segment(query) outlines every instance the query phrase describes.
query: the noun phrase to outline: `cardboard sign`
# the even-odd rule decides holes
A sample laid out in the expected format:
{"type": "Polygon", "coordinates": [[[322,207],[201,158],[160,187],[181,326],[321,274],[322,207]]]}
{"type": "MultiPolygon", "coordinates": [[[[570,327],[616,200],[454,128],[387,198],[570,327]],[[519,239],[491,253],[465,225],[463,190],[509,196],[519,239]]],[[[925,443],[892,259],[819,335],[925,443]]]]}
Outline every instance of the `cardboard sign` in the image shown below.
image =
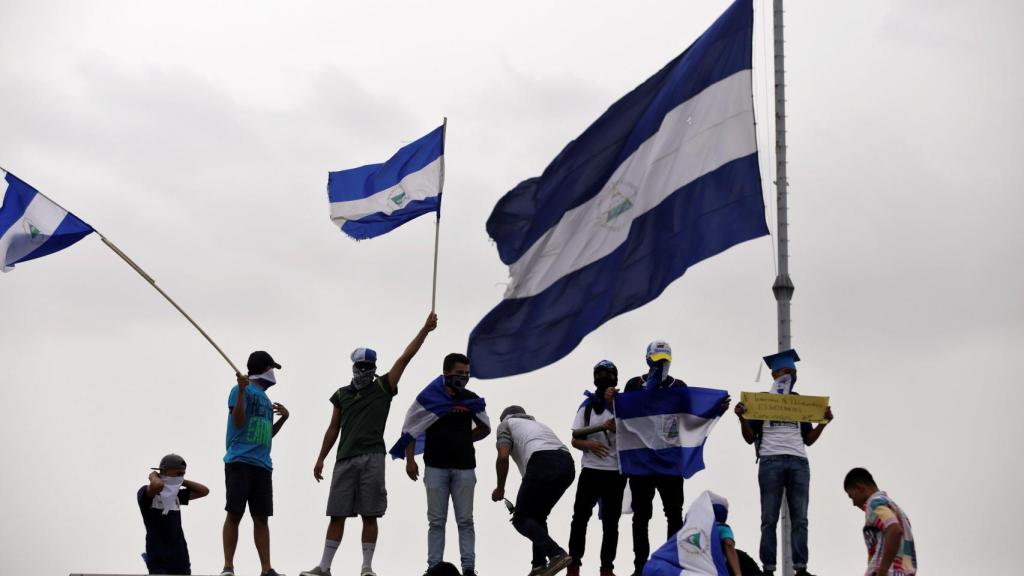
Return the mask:
{"type": "Polygon", "coordinates": [[[765,420],[803,422],[822,423],[826,422],[825,412],[829,404],[829,397],[747,392],[741,392],[741,401],[747,409],[744,418],[750,420],[765,420]]]}

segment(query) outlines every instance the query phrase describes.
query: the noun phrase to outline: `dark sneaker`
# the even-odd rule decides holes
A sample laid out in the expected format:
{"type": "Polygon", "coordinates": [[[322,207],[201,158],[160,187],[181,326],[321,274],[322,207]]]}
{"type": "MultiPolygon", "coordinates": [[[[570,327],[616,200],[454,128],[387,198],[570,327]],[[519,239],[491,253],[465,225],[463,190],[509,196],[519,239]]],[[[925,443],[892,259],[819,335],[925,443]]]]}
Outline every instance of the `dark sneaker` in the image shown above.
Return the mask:
{"type": "Polygon", "coordinates": [[[528,576],[541,576],[546,568],[545,566],[539,566],[532,568],[532,569],[528,574],[528,576]]]}
{"type": "Polygon", "coordinates": [[[262,575],[260,576],[280,576],[280,574],[276,572],[277,571],[272,568],[266,572],[262,573],[262,575]]]}
{"type": "Polygon", "coordinates": [[[234,572],[233,567],[224,567],[221,573],[220,572],[220,576],[234,576],[234,572]]]}
{"type": "Polygon", "coordinates": [[[464,567],[463,570],[463,576],[478,576],[478,573],[472,568],[468,568],[464,567]]]}
{"type": "Polygon", "coordinates": [[[563,553],[551,558],[548,564],[541,573],[542,576],[554,576],[568,567],[572,562],[572,558],[567,553],[563,553]]]}

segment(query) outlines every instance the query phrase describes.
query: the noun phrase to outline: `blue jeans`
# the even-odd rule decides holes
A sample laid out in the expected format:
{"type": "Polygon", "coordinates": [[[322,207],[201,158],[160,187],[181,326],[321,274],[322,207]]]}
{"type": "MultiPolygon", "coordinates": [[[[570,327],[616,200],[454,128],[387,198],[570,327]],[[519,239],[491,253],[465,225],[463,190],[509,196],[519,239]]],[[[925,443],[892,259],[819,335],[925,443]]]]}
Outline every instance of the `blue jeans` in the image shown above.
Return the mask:
{"type": "Polygon", "coordinates": [[[428,536],[428,569],[444,560],[445,535],[449,498],[452,502],[459,536],[459,544],[461,556],[461,566],[465,569],[475,568],[475,531],[473,519],[473,507],[476,478],[474,469],[461,470],[426,466],[423,478],[427,496],[428,536]]]}
{"type": "Polygon", "coordinates": [[[808,560],[808,527],[807,514],[809,495],[810,472],[808,460],[802,457],[787,455],[761,457],[758,475],[761,501],[761,527],[760,558],[765,571],[776,569],[777,536],[776,529],[779,518],[784,490],[787,498],[791,524],[791,544],[794,570],[806,569],[808,560]]]}

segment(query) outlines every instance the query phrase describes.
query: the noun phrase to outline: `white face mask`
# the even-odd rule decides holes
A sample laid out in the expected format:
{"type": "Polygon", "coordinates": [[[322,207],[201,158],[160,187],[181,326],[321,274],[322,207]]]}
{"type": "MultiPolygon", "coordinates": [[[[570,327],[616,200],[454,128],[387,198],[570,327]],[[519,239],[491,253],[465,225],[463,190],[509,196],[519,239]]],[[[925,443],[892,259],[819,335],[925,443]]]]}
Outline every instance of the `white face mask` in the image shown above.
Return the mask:
{"type": "Polygon", "coordinates": [[[771,390],[771,393],[780,394],[789,394],[792,388],[793,380],[791,374],[785,374],[774,380],[771,390]]]}
{"type": "Polygon", "coordinates": [[[157,496],[160,501],[164,516],[171,511],[179,509],[178,493],[183,484],[184,480],[184,476],[170,476],[160,475],[161,479],[164,483],[164,487],[157,496]]]}
{"type": "Polygon", "coordinates": [[[249,379],[252,380],[260,379],[265,381],[272,385],[272,384],[276,384],[276,378],[274,368],[270,368],[265,372],[254,376],[250,376],[249,379]]]}
{"type": "Polygon", "coordinates": [[[183,484],[184,480],[184,476],[165,476],[161,475],[161,479],[163,480],[165,488],[166,489],[169,487],[176,490],[180,488],[183,484]]]}

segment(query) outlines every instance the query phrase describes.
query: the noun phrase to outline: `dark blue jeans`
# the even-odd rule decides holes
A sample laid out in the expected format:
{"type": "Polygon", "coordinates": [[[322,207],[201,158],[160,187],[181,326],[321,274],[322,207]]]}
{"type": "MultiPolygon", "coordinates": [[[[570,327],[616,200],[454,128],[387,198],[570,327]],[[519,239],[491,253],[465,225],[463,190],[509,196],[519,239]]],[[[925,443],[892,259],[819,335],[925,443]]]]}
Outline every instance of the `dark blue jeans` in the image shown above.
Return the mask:
{"type": "Polygon", "coordinates": [[[567,450],[538,451],[530,457],[525,474],[519,489],[512,521],[514,528],[532,542],[532,564],[534,568],[544,566],[550,558],[567,553],[548,534],[547,519],[554,506],[575,478],[575,467],[573,459],[567,450]]]}
{"type": "Polygon", "coordinates": [[[765,571],[776,569],[777,538],[777,524],[779,519],[784,490],[787,498],[791,524],[791,544],[794,570],[807,568],[808,556],[808,527],[807,514],[809,494],[810,471],[808,460],[799,456],[781,455],[761,457],[758,476],[761,501],[761,527],[760,558],[765,571]]]}

